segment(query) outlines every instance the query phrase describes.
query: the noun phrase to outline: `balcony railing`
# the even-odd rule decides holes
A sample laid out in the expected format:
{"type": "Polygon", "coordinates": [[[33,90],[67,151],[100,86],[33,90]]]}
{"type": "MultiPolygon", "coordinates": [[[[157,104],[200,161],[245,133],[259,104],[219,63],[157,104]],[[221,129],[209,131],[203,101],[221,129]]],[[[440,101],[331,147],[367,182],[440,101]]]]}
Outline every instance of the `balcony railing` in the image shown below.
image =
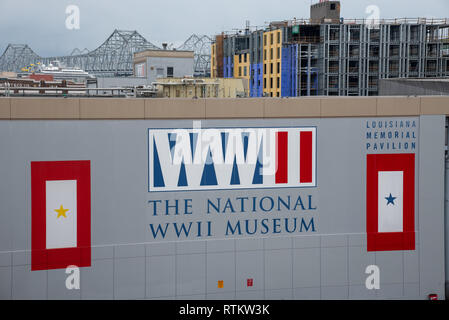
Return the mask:
{"type": "MultiPolygon", "coordinates": [[[[414,25],[418,24],[435,25],[449,25],[449,18],[397,18],[395,19],[343,19],[338,21],[338,23],[342,23],[348,25],[363,25],[367,24],[372,25],[381,25],[392,24],[396,25],[405,24],[410,24],[414,25]]],[[[322,23],[321,19],[294,19],[290,21],[286,21],[293,25],[318,25],[322,23]]],[[[235,32],[227,32],[224,34],[235,34],[235,32]]]]}

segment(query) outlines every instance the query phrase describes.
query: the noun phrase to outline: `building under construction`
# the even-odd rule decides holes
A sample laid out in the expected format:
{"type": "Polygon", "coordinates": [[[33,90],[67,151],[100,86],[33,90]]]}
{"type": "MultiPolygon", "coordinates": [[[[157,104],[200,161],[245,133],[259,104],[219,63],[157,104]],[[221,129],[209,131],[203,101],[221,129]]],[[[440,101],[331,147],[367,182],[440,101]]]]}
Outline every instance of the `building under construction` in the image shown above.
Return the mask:
{"type": "Polygon", "coordinates": [[[311,6],[310,19],[273,22],[266,28],[253,30],[248,26],[245,30],[232,34],[217,35],[212,45],[211,76],[249,78],[251,96],[291,97],[320,95],[357,96],[378,95],[378,79],[397,78],[440,78],[449,76],[449,19],[423,19],[347,20],[340,17],[340,1],[321,1],[311,6]]]}

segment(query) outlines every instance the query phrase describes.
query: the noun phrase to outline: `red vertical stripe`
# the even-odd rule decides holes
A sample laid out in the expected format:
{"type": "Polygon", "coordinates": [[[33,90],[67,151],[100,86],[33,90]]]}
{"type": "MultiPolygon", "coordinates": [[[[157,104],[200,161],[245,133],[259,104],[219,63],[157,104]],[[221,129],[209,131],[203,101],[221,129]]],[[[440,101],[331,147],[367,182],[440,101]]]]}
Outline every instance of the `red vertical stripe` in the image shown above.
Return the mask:
{"type": "Polygon", "coordinates": [[[301,131],[300,134],[300,183],[312,183],[312,170],[313,162],[312,152],[313,136],[312,131],[301,131]]]}
{"type": "Polygon", "coordinates": [[[277,132],[276,139],[276,166],[277,164],[275,179],[276,184],[284,183],[288,183],[288,132],[277,132]]]}

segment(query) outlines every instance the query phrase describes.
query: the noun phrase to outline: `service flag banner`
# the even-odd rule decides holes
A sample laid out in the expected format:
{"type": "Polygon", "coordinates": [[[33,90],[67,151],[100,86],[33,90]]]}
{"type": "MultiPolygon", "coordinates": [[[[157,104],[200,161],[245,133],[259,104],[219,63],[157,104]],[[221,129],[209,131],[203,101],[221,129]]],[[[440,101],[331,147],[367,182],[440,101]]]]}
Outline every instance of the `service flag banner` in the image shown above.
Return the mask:
{"type": "Polygon", "coordinates": [[[415,200],[415,154],[367,154],[367,251],[415,250],[414,214],[415,200]]]}
{"type": "Polygon", "coordinates": [[[32,271],[65,268],[70,265],[75,265],[79,267],[86,267],[91,265],[91,251],[90,212],[91,208],[90,161],[44,161],[42,162],[31,162],[31,209],[32,241],[31,245],[32,251],[32,271]]]}

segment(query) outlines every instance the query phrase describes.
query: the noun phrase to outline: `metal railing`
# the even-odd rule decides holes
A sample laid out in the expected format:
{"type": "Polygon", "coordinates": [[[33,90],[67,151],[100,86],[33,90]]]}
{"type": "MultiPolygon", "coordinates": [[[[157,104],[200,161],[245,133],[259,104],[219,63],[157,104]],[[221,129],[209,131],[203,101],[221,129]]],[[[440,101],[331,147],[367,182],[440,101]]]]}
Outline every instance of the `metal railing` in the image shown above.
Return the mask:
{"type": "Polygon", "coordinates": [[[76,88],[64,87],[35,87],[13,86],[3,85],[5,86],[0,85],[0,95],[7,96],[32,96],[36,95],[43,96],[79,96],[94,97],[98,96],[105,97],[109,96],[114,97],[138,97],[156,94],[157,91],[154,89],[131,87],[103,88],[92,88],[80,87],[76,88]]]}
{"type": "MultiPolygon", "coordinates": [[[[339,22],[343,24],[352,24],[357,25],[372,24],[376,25],[393,24],[415,24],[438,25],[449,25],[449,18],[395,18],[393,19],[341,19],[339,22]]],[[[322,20],[304,19],[294,19],[290,21],[285,21],[291,23],[291,25],[301,25],[318,24],[322,24],[322,20]]]]}

